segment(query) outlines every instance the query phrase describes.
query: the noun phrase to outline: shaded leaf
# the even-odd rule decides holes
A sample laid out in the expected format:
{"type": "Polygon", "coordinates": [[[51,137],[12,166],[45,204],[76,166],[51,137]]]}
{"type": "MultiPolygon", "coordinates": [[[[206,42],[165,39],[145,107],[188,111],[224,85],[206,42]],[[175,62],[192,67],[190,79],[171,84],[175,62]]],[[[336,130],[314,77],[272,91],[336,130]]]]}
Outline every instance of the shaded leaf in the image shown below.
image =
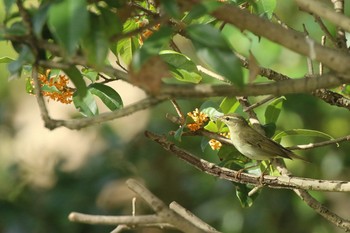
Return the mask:
{"type": "Polygon", "coordinates": [[[77,89],[75,94],[78,95],[83,99],[83,98],[87,93],[87,88],[84,80],[81,73],[80,72],[76,67],[70,67],[69,69],[65,69],[64,71],[69,77],[77,89]]]}
{"type": "Polygon", "coordinates": [[[103,28],[103,26],[104,22],[100,20],[102,19],[96,15],[92,14],[90,14],[90,29],[87,34],[88,35],[84,37],[83,42],[83,49],[86,55],[88,62],[93,65],[97,67],[101,67],[105,62],[109,48],[109,44],[108,41],[107,36],[103,28]]]}
{"type": "Polygon", "coordinates": [[[8,69],[11,74],[11,75],[10,79],[20,77],[20,74],[24,65],[31,64],[34,62],[34,56],[29,46],[25,45],[21,45],[17,48],[19,48],[19,55],[17,59],[13,61],[8,64],[8,69]]]}
{"type": "Polygon", "coordinates": [[[90,92],[91,91],[86,91],[86,95],[82,96],[75,93],[74,93],[73,97],[73,101],[74,105],[79,111],[83,116],[88,117],[98,115],[98,108],[95,100],[93,96],[90,92]]]}
{"type": "Polygon", "coordinates": [[[52,33],[57,40],[64,48],[68,54],[68,55],[72,55],[76,50],[79,42],[85,35],[89,27],[89,20],[86,0],[64,0],[52,5],[50,8],[48,16],[48,25],[52,33]]]}
{"type": "Polygon", "coordinates": [[[179,127],[176,131],[174,135],[174,137],[177,141],[181,142],[182,132],[183,134],[184,127],[182,126],[183,127],[179,127]]]}
{"type": "Polygon", "coordinates": [[[197,25],[191,25],[187,27],[186,32],[193,43],[195,47],[197,55],[201,59],[210,67],[216,72],[238,86],[243,86],[243,75],[240,62],[231,49],[228,43],[225,39],[221,34],[219,30],[210,25],[195,24],[197,25]]]}
{"type": "Polygon", "coordinates": [[[180,9],[178,5],[176,0],[168,0],[164,1],[161,1],[161,6],[164,11],[171,17],[176,19],[180,18],[180,13],[181,15],[180,9]]]}
{"type": "Polygon", "coordinates": [[[202,78],[197,68],[196,64],[192,61],[186,56],[180,53],[175,52],[175,51],[168,50],[164,50],[159,53],[159,54],[162,59],[166,62],[169,68],[170,74],[178,80],[185,82],[195,83],[199,83],[200,82],[202,78]]]}
{"type": "Polygon", "coordinates": [[[272,123],[276,123],[277,120],[280,114],[281,110],[283,106],[283,102],[287,99],[283,96],[272,101],[267,107],[265,111],[265,123],[267,124],[272,123]]]}
{"type": "Polygon", "coordinates": [[[98,96],[102,101],[109,109],[113,111],[119,109],[123,107],[123,103],[121,98],[119,94],[112,88],[106,85],[98,83],[95,83],[88,86],[89,91],[94,95],[98,96]]]}
{"type": "Polygon", "coordinates": [[[167,27],[162,27],[157,31],[152,34],[144,43],[142,47],[134,53],[134,55],[132,59],[132,69],[136,72],[140,70],[143,65],[147,60],[153,56],[158,55],[164,46],[168,45],[169,42],[173,32],[172,31],[171,27],[165,26],[167,27]]]}
{"type": "Polygon", "coordinates": [[[249,196],[249,192],[254,188],[249,187],[245,184],[235,183],[236,193],[236,195],[242,207],[250,207],[252,206],[254,201],[258,196],[260,192],[261,191],[256,192],[251,196],[249,196]]]}

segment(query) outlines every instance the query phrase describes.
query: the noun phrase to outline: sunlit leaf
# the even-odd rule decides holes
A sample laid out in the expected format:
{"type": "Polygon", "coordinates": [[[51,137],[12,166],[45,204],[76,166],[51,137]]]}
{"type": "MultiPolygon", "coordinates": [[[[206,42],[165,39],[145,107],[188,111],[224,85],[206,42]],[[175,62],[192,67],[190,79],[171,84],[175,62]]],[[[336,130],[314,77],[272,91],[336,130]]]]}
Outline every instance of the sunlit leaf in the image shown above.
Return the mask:
{"type": "Polygon", "coordinates": [[[286,136],[292,136],[294,135],[299,136],[318,137],[328,139],[334,139],[332,136],[326,133],[315,130],[305,129],[293,129],[289,130],[283,131],[274,136],[273,140],[278,140],[286,136]]]}
{"type": "Polygon", "coordinates": [[[7,57],[3,57],[1,58],[0,59],[0,63],[9,63],[15,61],[14,59],[7,57]]]}
{"type": "Polygon", "coordinates": [[[236,98],[234,97],[225,97],[221,103],[220,106],[220,108],[224,114],[226,114],[236,112],[236,111],[240,105],[236,98]]]}

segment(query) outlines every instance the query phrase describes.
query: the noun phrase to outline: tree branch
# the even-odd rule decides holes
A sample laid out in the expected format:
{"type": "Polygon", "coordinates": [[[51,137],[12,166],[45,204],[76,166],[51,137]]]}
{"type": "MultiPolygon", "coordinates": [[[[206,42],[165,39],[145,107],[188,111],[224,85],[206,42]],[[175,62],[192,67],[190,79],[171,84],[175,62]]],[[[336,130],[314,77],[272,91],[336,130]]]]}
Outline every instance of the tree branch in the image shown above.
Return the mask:
{"type": "Polygon", "coordinates": [[[350,76],[342,76],[334,74],[326,74],[316,78],[309,78],[291,79],[273,83],[264,83],[248,84],[241,88],[230,85],[211,85],[207,84],[187,85],[163,85],[160,91],[160,94],[172,98],[185,98],[183,97],[192,98],[198,98],[220,96],[248,96],[271,95],[280,96],[280,95],[296,93],[306,93],[314,91],[318,89],[335,87],[350,81],[350,76]]]}
{"type": "Polygon", "coordinates": [[[316,0],[310,0],[306,1],[300,0],[295,0],[301,9],[314,14],[331,22],[335,25],[338,26],[347,31],[350,31],[350,18],[347,17],[342,14],[340,14],[332,9],[331,9],[321,2],[316,0]]]}
{"type": "MultiPolygon", "coordinates": [[[[214,11],[212,14],[217,19],[233,25],[242,30],[248,30],[255,34],[266,38],[298,53],[317,60],[333,70],[342,73],[350,73],[350,68],[348,65],[350,62],[350,56],[347,54],[341,51],[325,47],[310,38],[306,38],[304,34],[296,31],[286,29],[279,25],[271,22],[258,16],[251,14],[232,5],[227,4],[214,11]]],[[[304,2],[308,5],[309,1],[298,0],[298,2],[304,2]]],[[[347,16],[345,21],[348,21],[347,16]]],[[[192,1],[197,2],[197,0],[192,1]]],[[[337,15],[343,17],[342,15],[337,15]]]]}
{"type": "Polygon", "coordinates": [[[215,229],[208,225],[178,204],[175,202],[171,203],[169,208],[158,198],[142,185],[134,179],[130,179],[126,181],[128,187],[140,196],[156,213],[155,215],[127,216],[114,216],[92,215],[85,214],[74,212],[70,213],[69,218],[70,221],[91,224],[116,225],[121,224],[114,232],[120,232],[121,230],[139,227],[175,228],[184,232],[199,233],[207,232],[208,233],[220,233],[215,229]]]}
{"type": "Polygon", "coordinates": [[[150,107],[160,103],[166,100],[165,98],[155,98],[152,97],[145,99],[131,105],[125,107],[121,109],[111,112],[102,113],[96,116],[77,119],[63,120],[48,119],[44,119],[46,127],[50,129],[54,129],[62,126],[71,129],[77,130],[86,127],[94,125],[100,123],[116,119],[125,116],[129,115],[133,113],[150,107]]]}
{"type": "Polygon", "coordinates": [[[259,185],[263,185],[272,188],[294,189],[298,189],[320,191],[346,192],[350,192],[350,181],[344,181],[320,180],[305,178],[281,176],[277,177],[271,176],[264,176],[262,183],[259,176],[243,173],[241,173],[240,178],[237,177],[238,171],[232,170],[222,167],[220,167],[203,159],[201,159],[183,149],[178,147],[173,143],[169,141],[163,136],[163,137],[151,132],[147,131],[146,130],[145,135],[152,140],[160,144],[165,149],[171,152],[179,158],[185,161],[199,170],[216,177],[227,180],[239,183],[250,184],[258,186],[259,185]]]}

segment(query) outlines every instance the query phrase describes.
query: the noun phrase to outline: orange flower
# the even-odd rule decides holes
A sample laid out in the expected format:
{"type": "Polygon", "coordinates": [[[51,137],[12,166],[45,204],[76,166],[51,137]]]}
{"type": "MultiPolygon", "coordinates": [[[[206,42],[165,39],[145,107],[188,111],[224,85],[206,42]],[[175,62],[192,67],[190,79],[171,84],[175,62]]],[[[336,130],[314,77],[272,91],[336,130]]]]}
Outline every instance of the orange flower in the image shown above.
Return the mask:
{"type": "MultiPolygon", "coordinates": [[[[211,139],[209,142],[209,144],[213,151],[214,150],[218,150],[222,147],[222,143],[221,142],[216,140],[217,139],[211,139]]],[[[230,133],[228,132],[224,133],[221,133],[219,134],[227,138],[230,138],[230,133]]]]}
{"type": "Polygon", "coordinates": [[[202,112],[199,112],[198,108],[197,108],[192,112],[187,113],[188,116],[191,117],[194,122],[194,123],[187,124],[187,127],[192,131],[196,131],[201,128],[204,124],[204,123],[208,121],[208,118],[206,114],[202,112]]]}
{"type": "Polygon", "coordinates": [[[222,144],[222,143],[214,139],[211,139],[209,142],[209,144],[213,151],[214,150],[219,150],[221,148],[222,144]]]}
{"type": "Polygon", "coordinates": [[[39,78],[41,86],[41,87],[46,86],[50,87],[54,87],[58,90],[56,91],[42,91],[43,96],[46,96],[56,101],[66,104],[70,104],[72,101],[73,92],[72,88],[68,87],[69,79],[64,75],[54,76],[50,77],[50,71],[48,68],[43,75],[43,73],[39,74],[39,78]]]}

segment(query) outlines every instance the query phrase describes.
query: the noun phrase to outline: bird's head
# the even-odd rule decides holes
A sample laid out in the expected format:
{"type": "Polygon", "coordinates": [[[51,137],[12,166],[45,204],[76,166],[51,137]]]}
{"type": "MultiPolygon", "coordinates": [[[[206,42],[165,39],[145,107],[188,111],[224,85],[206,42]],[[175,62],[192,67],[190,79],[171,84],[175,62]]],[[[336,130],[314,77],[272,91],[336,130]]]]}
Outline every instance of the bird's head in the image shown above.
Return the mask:
{"type": "Polygon", "coordinates": [[[236,127],[245,126],[249,124],[247,122],[241,115],[234,113],[230,114],[228,114],[221,116],[220,116],[216,118],[226,124],[229,128],[232,127],[236,127]]]}

